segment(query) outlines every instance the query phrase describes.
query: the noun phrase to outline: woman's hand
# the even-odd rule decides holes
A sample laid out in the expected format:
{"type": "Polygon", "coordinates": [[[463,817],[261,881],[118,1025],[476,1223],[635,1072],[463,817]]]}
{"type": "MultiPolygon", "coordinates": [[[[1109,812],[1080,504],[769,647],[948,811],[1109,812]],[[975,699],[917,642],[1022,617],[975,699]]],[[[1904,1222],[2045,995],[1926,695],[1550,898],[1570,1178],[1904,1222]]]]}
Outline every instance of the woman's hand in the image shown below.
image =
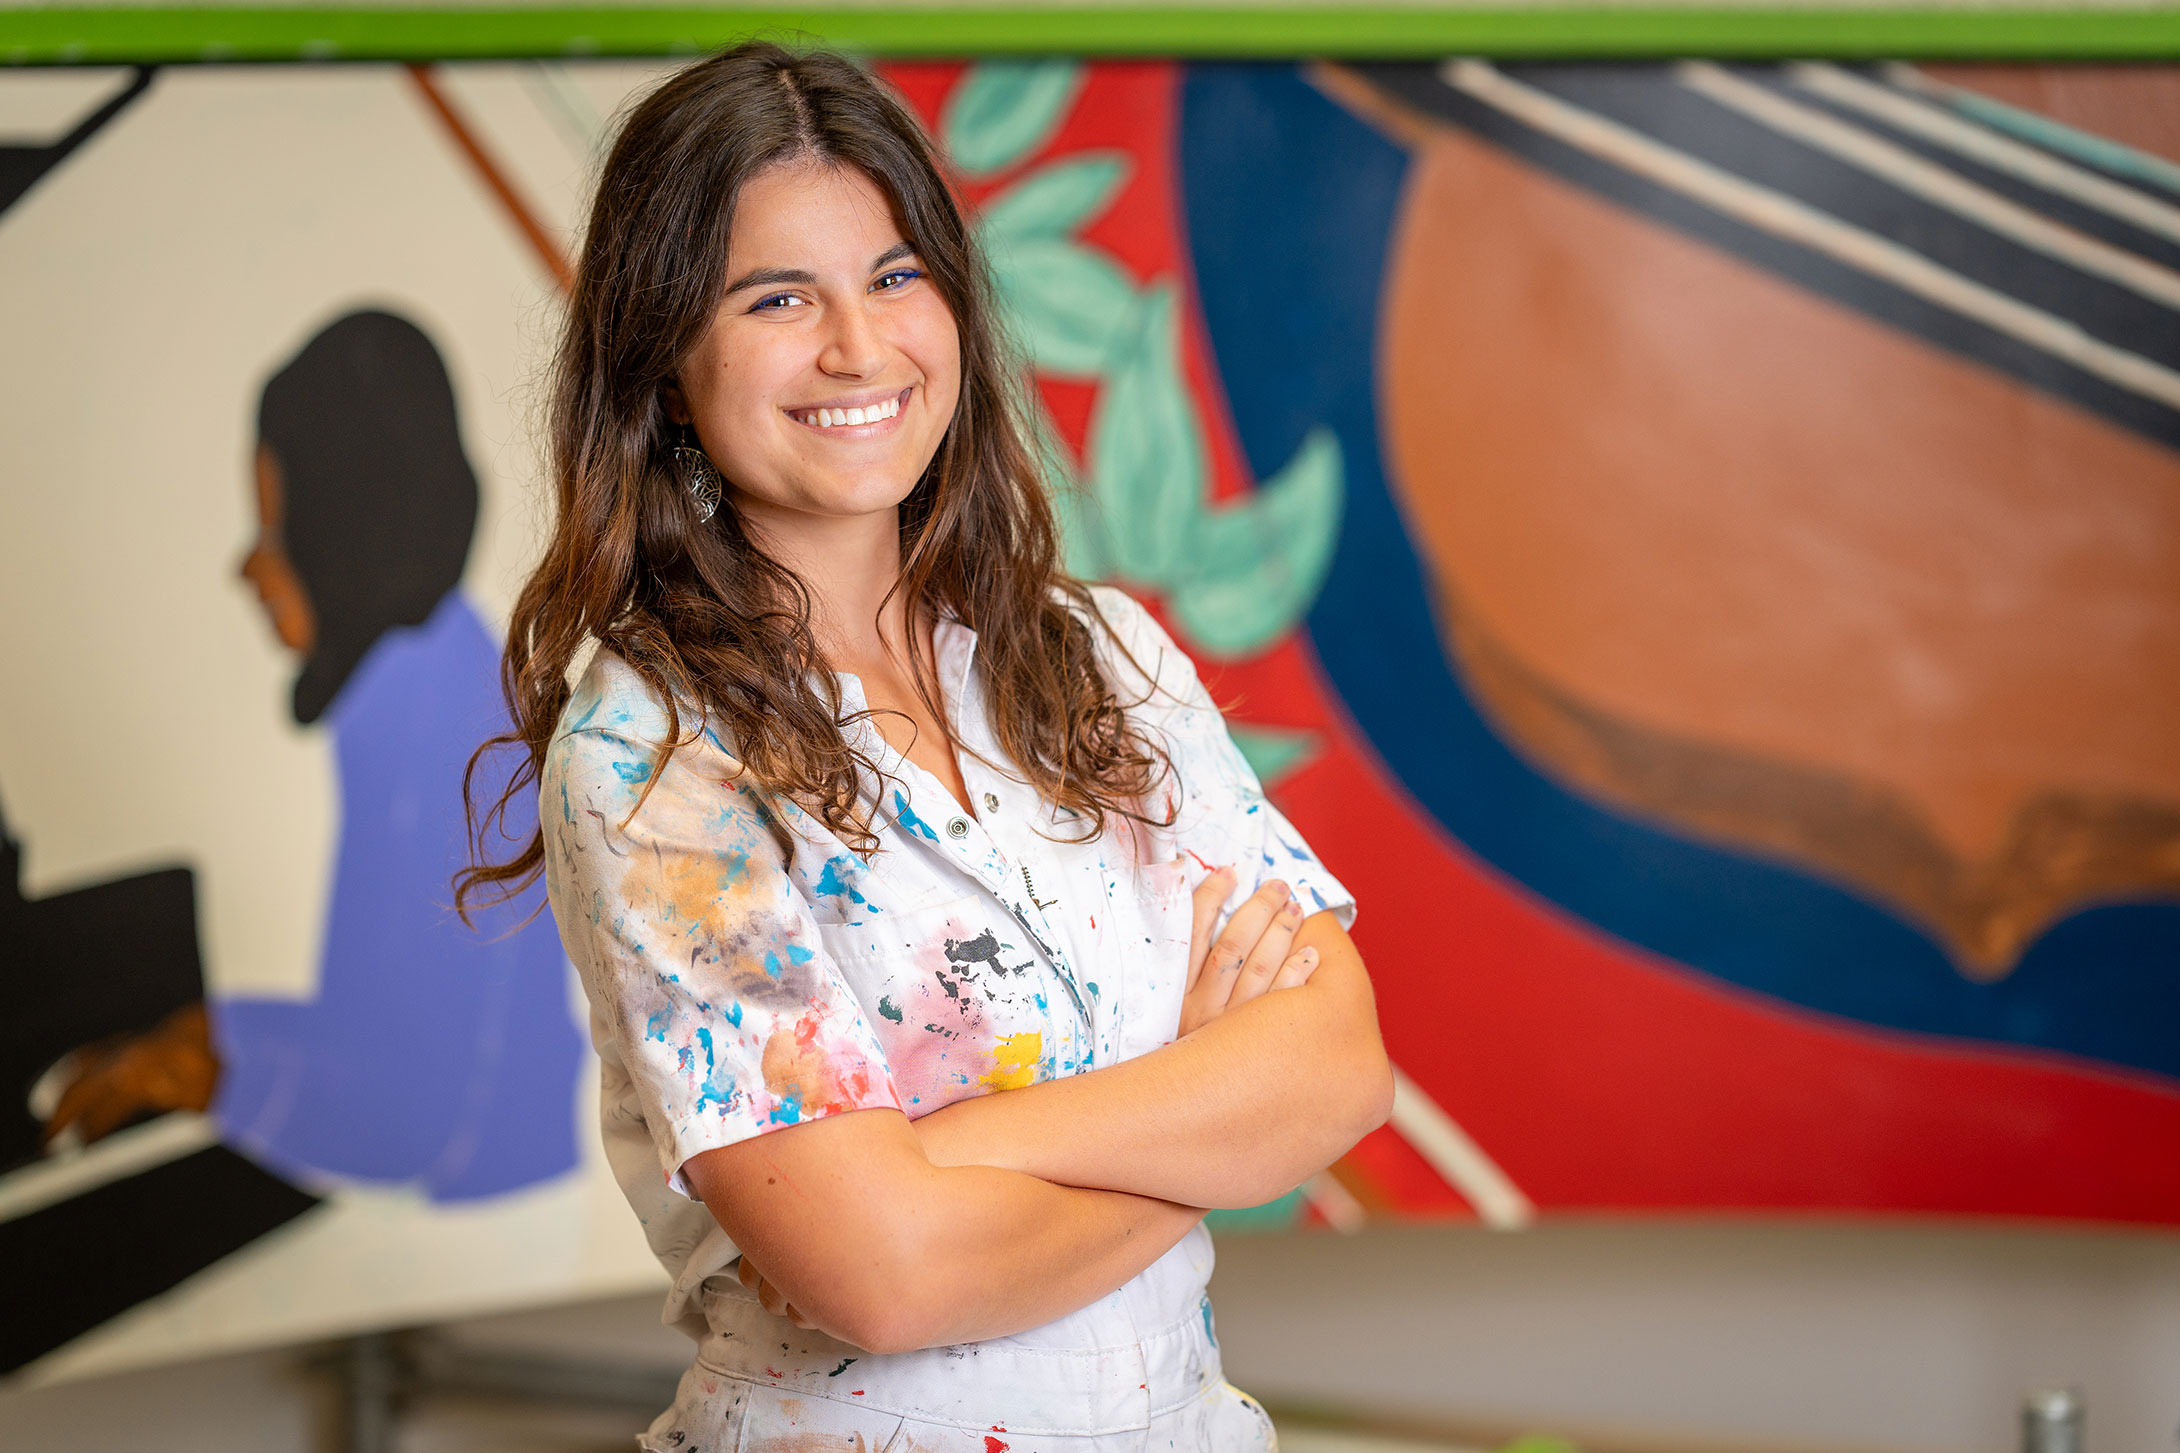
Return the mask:
{"type": "Polygon", "coordinates": [[[1315,948],[1289,952],[1305,914],[1284,881],[1268,880],[1230,916],[1223,930],[1213,936],[1219,910],[1234,885],[1233,869],[1222,866],[1208,875],[1193,893],[1194,915],[1189,970],[1179,1028],[1182,1037],[1220,1016],[1226,1010],[1273,990],[1305,984],[1318,966],[1315,948]]]}
{"type": "Polygon", "coordinates": [[[788,1302],[785,1296],[765,1278],[745,1253],[738,1260],[736,1272],[738,1279],[743,1286],[755,1292],[760,1305],[767,1311],[784,1318],[797,1327],[806,1330],[819,1330],[804,1315],[788,1302]]]}
{"type": "Polygon", "coordinates": [[[41,1149],[51,1150],[57,1143],[91,1144],[143,1117],[179,1110],[205,1111],[212,1102],[221,1068],[212,1045],[207,1013],[202,1003],[180,1009],[151,1031],[78,1052],[66,1085],[41,1134],[41,1149]]]}

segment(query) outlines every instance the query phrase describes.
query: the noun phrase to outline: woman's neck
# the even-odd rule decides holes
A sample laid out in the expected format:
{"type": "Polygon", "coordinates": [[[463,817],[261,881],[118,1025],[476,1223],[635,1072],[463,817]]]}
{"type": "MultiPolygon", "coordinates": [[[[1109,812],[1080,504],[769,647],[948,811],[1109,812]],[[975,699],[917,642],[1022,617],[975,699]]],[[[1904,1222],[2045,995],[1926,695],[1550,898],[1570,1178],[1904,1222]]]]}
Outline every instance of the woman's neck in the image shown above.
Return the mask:
{"type": "Polygon", "coordinates": [[[901,569],[897,510],[843,519],[802,515],[791,521],[749,520],[762,548],[798,576],[809,590],[813,634],[831,669],[867,676],[904,670],[910,659],[908,603],[893,590],[901,569]]]}

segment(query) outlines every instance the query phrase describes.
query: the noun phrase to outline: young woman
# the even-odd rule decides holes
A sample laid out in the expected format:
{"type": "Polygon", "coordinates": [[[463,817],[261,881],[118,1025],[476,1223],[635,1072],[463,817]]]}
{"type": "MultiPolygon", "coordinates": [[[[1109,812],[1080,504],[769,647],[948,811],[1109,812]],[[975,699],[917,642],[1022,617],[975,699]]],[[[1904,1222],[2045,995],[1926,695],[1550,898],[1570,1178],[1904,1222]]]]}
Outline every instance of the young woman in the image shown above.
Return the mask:
{"type": "Polygon", "coordinates": [[[546,875],[554,913],[592,1002],[609,1158],[673,1283],[666,1312],[701,1343],[676,1405],[651,1428],[646,1448],[1235,1449],[1270,1446],[1263,1414],[1222,1382],[1204,1289],[1212,1263],[1202,1208],[1256,1205],[1300,1184],[1387,1115],[1391,1086],[1364,968],[1344,932],[1353,904],[1259,790],[1184,656],[1128,597],[1062,575],[980,260],[925,137],[897,101],[840,58],[752,44],[681,71],[631,112],[604,168],[584,245],[550,410],[558,521],[515,615],[504,677],[541,804],[539,832],[511,862],[472,870],[466,895],[546,875]]]}

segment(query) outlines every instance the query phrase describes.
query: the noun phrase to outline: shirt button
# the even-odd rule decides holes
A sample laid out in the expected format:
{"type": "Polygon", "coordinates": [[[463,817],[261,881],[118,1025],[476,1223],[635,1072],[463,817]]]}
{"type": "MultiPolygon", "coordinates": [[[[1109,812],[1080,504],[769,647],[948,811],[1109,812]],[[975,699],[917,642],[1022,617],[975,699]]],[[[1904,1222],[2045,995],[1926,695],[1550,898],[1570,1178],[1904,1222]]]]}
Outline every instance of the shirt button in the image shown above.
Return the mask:
{"type": "Polygon", "coordinates": [[[970,825],[967,819],[958,816],[949,820],[946,825],[946,830],[949,836],[956,839],[966,838],[970,830],[970,825]]]}
{"type": "Polygon", "coordinates": [[[989,812],[998,811],[1000,804],[995,794],[986,792],[982,799],[985,810],[989,812]]]}

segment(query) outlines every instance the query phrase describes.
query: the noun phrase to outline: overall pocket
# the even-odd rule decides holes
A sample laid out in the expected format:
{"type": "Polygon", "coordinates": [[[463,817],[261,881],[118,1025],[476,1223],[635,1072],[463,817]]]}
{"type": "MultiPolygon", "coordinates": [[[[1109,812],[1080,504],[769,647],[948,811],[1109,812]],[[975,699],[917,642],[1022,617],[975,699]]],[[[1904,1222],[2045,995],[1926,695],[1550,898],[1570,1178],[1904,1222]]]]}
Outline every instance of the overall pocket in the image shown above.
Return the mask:
{"type": "Polygon", "coordinates": [[[1101,996],[1114,1011],[1114,1041],[1118,1058],[1133,1058],[1176,1038],[1187,976],[1192,924],[1192,887],[1198,877],[1185,860],[1109,868],[1104,875],[1106,910],[1099,923],[1100,971],[1119,982],[1101,987],[1101,996]]]}
{"type": "Polygon", "coordinates": [[[1054,1052],[1050,977],[1024,931],[1002,904],[987,894],[972,894],[908,913],[875,915],[855,925],[819,925],[820,939],[863,1008],[885,1054],[898,1091],[912,1118],[980,1092],[1021,1087],[1049,1077],[1054,1052]]]}

